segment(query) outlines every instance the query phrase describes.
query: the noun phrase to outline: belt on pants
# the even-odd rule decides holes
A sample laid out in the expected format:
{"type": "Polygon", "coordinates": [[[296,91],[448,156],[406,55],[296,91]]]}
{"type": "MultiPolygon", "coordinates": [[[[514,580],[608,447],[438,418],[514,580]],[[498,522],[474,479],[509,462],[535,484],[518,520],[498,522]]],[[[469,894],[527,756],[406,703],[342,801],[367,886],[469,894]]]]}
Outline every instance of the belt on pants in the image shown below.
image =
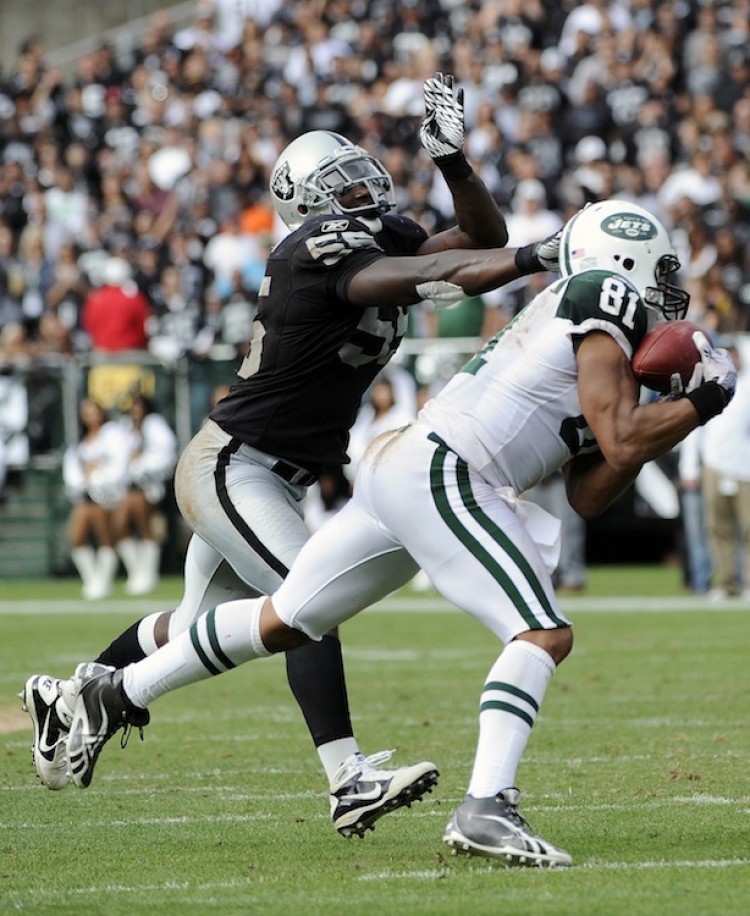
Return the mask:
{"type": "Polygon", "coordinates": [[[319,475],[297,465],[261,451],[246,444],[240,445],[243,452],[290,484],[301,486],[309,486],[318,480],[319,475]]]}
{"type": "Polygon", "coordinates": [[[286,481],[294,485],[308,486],[316,482],[318,476],[312,472],[308,471],[282,459],[278,459],[270,466],[270,470],[286,481]]]}

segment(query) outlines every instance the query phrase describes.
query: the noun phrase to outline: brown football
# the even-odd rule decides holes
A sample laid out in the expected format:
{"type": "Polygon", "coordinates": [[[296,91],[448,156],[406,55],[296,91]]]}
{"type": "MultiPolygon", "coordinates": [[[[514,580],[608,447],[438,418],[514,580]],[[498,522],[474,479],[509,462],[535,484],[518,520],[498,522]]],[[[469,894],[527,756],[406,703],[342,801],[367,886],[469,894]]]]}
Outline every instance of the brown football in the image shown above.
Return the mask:
{"type": "Polygon", "coordinates": [[[683,385],[687,385],[696,364],[701,358],[692,338],[693,332],[700,331],[706,333],[698,324],[688,320],[678,320],[662,323],[644,337],[633,356],[632,365],[634,373],[641,384],[660,393],[669,393],[672,373],[678,372],[682,379],[683,385]]]}

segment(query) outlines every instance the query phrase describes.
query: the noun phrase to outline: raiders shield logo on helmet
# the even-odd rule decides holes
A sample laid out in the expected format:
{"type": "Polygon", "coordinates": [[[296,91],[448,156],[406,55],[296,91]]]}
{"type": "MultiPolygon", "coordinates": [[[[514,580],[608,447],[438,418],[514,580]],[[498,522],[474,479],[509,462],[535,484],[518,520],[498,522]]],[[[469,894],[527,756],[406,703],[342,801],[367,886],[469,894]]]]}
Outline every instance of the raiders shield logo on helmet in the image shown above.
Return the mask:
{"type": "Polygon", "coordinates": [[[288,162],[283,162],[275,172],[271,181],[271,191],[282,200],[290,200],[294,194],[294,185],[290,178],[290,168],[288,162]]]}

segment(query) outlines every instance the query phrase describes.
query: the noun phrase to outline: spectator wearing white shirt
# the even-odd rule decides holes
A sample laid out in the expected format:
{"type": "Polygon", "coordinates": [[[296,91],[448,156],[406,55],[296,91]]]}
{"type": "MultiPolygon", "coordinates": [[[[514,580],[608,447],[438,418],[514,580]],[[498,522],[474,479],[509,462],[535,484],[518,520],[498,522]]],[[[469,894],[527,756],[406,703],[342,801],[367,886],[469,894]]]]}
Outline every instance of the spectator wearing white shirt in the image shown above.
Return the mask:
{"type": "Polygon", "coordinates": [[[45,248],[48,256],[54,258],[65,241],[82,242],[88,217],[88,196],[85,190],[76,187],[73,176],[69,169],[59,166],[55,174],[55,183],[43,192],[46,215],[46,222],[44,230],[45,248]]]}
{"type": "Polygon", "coordinates": [[[547,207],[547,194],[543,183],[537,179],[529,178],[519,182],[512,200],[512,211],[507,220],[509,239],[509,245],[524,245],[553,234],[562,226],[562,218],[547,207]]]}
{"type": "Polygon", "coordinates": [[[579,48],[579,34],[583,33],[591,38],[596,38],[602,30],[608,27],[620,32],[628,28],[631,23],[630,14],[626,4],[610,3],[605,0],[591,0],[587,3],[575,5],[568,14],[563,25],[558,46],[567,57],[573,56],[579,48]]]}
{"type": "MultiPolygon", "coordinates": [[[[510,246],[522,246],[555,233],[563,224],[561,216],[547,207],[547,193],[544,185],[538,178],[525,178],[519,181],[511,202],[511,212],[506,221],[510,246]]],[[[485,330],[495,332],[509,318],[524,306],[554,275],[539,274],[532,277],[522,277],[484,296],[485,302],[497,310],[497,326],[486,325],[485,330]]]]}
{"type": "Polygon", "coordinates": [[[217,38],[220,47],[223,51],[227,51],[238,46],[241,42],[243,37],[245,22],[251,20],[264,30],[268,27],[274,15],[278,12],[282,5],[282,0],[208,0],[207,5],[213,11],[217,38]]]}
{"type": "Polygon", "coordinates": [[[203,252],[203,263],[214,274],[215,282],[227,292],[233,288],[235,274],[242,273],[247,263],[256,260],[259,256],[259,244],[255,237],[241,231],[238,212],[233,212],[228,217],[221,231],[209,240],[203,252]]]}

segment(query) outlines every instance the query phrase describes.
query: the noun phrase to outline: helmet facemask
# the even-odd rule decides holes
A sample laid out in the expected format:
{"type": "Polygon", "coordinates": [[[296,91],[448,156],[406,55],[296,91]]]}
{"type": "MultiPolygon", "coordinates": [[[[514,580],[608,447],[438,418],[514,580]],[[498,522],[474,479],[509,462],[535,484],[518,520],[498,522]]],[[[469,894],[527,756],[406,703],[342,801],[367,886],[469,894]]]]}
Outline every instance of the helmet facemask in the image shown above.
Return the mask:
{"type": "Polygon", "coordinates": [[[648,306],[659,309],[664,317],[668,320],[677,320],[684,319],[689,306],[690,294],[685,290],[667,281],[668,276],[679,271],[680,263],[676,256],[669,254],[661,256],[657,262],[655,269],[657,287],[647,287],[644,292],[644,300],[648,306]]]}
{"type": "Polygon", "coordinates": [[[301,198],[303,206],[307,206],[313,212],[334,212],[371,218],[376,218],[396,206],[392,178],[379,161],[357,147],[343,150],[329,161],[323,163],[300,183],[302,189],[301,198]],[[369,194],[369,200],[347,206],[343,201],[350,191],[357,186],[363,186],[369,194]]]}

